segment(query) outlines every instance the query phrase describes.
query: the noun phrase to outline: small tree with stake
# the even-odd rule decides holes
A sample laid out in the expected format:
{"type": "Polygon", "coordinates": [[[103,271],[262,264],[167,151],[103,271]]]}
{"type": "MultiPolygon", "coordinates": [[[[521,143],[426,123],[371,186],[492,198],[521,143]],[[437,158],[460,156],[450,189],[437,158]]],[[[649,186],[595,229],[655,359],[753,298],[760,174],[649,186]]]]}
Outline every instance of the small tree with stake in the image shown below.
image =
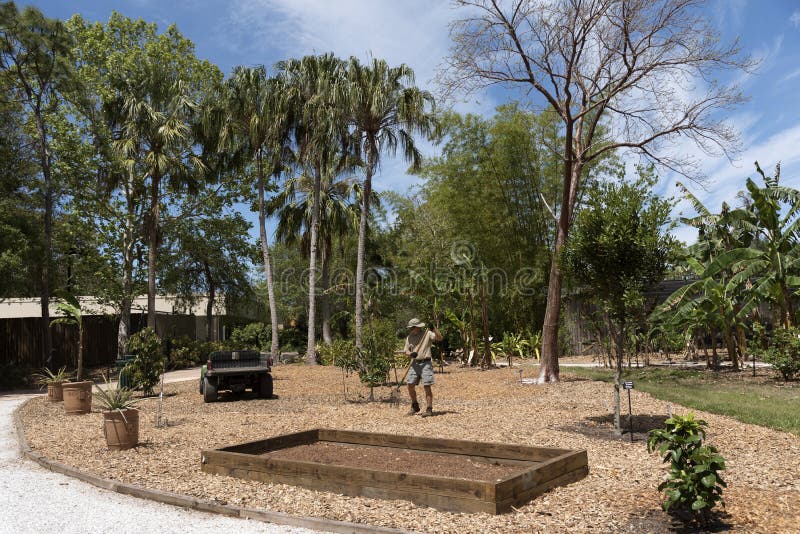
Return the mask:
{"type": "Polygon", "coordinates": [[[590,191],[587,204],[578,214],[574,230],[561,255],[562,266],[575,283],[589,288],[605,313],[606,325],[616,351],[616,370],[614,382],[614,427],[620,433],[620,388],[625,342],[630,320],[644,306],[642,291],[662,278],[674,240],[662,231],[669,219],[671,203],[651,194],[656,178],[651,169],[639,169],[640,177],[636,182],[608,182],[600,184],[590,191]]]}

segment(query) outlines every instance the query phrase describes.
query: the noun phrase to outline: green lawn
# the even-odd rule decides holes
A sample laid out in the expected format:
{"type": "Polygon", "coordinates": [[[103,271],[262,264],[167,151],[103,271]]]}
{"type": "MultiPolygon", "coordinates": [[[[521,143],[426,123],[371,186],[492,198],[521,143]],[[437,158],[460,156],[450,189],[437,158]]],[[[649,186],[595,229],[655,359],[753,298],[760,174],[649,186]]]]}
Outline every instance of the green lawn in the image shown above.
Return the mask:
{"type": "MultiPolygon", "coordinates": [[[[623,380],[633,380],[637,390],[646,392],[662,400],[713,413],[727,415],[743,422],[766,426],[800,435],[800,384],[775,380],[762,376],[754,379],[746,373],[719,373],[670,369],[649,368],[623,370],[623,380]]],[[[562,373],[613,383],[613,372],[605,368],[563,368],[562,373]]]]}

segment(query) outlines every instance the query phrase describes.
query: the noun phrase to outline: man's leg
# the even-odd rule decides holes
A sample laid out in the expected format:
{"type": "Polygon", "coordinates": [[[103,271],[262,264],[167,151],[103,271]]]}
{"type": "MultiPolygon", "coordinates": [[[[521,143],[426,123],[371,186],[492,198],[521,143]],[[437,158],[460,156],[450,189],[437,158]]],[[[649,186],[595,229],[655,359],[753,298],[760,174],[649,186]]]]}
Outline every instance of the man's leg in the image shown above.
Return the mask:
{"type": "Polygon", "coordinates": [[[428,385],[424,385],[424,388],[427,408],[432,411],[432,397],[433,399],[432,390],[432,386],[428,385]]]}
{"type": "Polygon", "coordinates": [[[420,408],[418,403],[416,390],[414,384],[410,383],[408,385],[407,383],[409,395],[412,401],[410,410],[407,415],[412,415],[420,411],[420,408]]]}

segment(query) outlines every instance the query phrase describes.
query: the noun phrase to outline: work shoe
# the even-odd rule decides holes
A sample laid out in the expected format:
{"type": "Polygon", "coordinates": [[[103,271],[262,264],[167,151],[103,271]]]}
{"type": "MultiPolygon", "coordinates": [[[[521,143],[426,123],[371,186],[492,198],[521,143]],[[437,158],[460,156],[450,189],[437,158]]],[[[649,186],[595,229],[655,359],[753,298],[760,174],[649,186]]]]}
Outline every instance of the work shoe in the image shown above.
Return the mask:
{"type": "Polygon", "coordinates": [[[421,415],[423,417],[429,417],[433,415],[432,407],[428,406],[426,409],[421,415]]]}
{"type": "Polygon", "coordinates": [[[418,403],[417,402],[413,402],[410,409],[407,413],[406,415],[414,415],[420,411],[420,407],[418,403]]]}

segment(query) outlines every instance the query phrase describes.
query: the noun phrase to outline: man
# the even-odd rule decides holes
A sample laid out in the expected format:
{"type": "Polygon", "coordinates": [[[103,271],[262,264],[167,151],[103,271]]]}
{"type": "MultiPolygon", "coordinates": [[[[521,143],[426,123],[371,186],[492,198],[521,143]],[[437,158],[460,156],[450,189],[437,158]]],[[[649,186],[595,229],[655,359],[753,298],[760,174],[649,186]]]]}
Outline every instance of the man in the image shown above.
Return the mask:
{"type": "Polygon", "coordinates": [[[410,357],[411,361],[406,380],[410,397],[412,402],[408,415],[414,415],[420,411],[415,387],[421,380],[424,388],[427,407],[421,416],[426,417],[433,415],[432,406],[432,386],[434,382],[431,348],[432,343],[441,341],[442,337],[435,326],[423,331],[426,325],[417,318],[413,318],[408,322],[407,327],[410,331],[406,339],[403,352],[410,357]]]}

